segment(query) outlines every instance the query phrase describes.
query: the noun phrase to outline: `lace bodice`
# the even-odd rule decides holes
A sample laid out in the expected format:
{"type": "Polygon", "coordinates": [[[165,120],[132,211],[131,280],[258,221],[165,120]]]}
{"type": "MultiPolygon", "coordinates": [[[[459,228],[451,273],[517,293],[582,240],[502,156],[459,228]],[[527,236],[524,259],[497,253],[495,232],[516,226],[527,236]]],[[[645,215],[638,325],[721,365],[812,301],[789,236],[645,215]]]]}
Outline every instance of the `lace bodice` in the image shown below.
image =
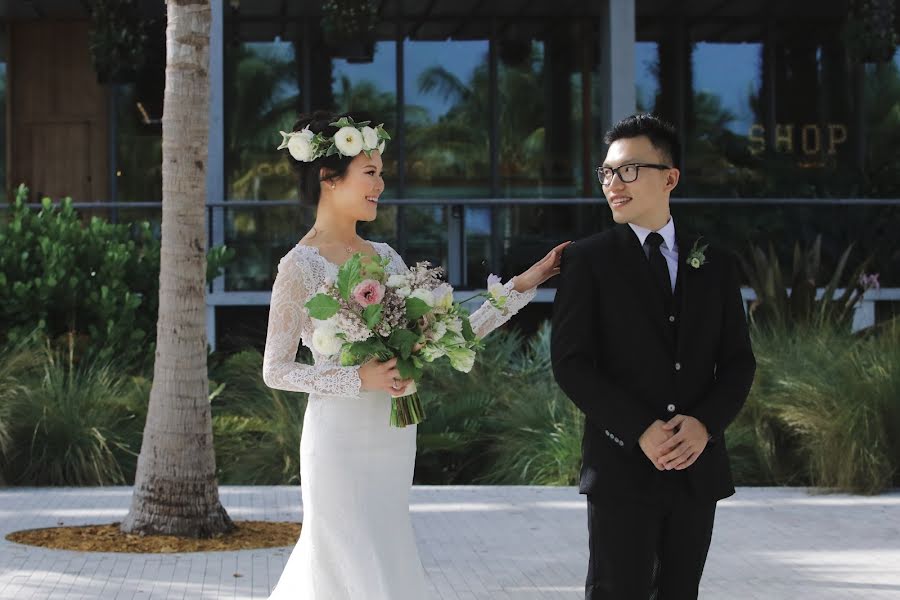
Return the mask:
{"type": "MultiPolygon", "coordinates": [[[[279,389],[327,395],[356,396],[360,391],[359,366],[342,367],[336,359],[318,354],[313,347],[312,340],[314,321],[309,317],[304,305],[315,294],[327,279],[337,279],[338,266],[325,259],[316,248],[299,243],[281,259],[271,295],[269,318],[263,365],[263,379],[268,386],[279,389]],[[314,365],[309,365],[296,362],[296,354],[300,343],[312,350],[314,365]]],[[[505,314],[486,302],[469,317],[475,334],[482,337],[501,325],[534,298],[535,289],[520,293],[512,290],[512,280],[505,285],[509,295],[505,314]]],[[[379,255],[390,260],[387,270],[389,274],[406,272],[407,267],[401,257],[388,244],[369,242],[379,255]]]]}

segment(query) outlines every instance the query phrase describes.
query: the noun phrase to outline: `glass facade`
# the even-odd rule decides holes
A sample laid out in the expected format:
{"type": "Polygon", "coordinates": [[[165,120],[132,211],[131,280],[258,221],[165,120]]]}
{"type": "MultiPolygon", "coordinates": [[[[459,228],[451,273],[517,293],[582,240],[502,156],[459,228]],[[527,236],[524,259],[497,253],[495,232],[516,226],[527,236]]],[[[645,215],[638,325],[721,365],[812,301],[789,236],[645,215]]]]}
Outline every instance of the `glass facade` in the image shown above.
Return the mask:
{"type": "Polygon", "coordinates": [[[121,202],[160,202],[162,198],[162,166],[161,97],[158,103],[152,104],[141,93],[141,87],[134,83],[112,86],[110,95],[114,113],[116,142],[115,153],[115,185],[112,195],[115,200],[121,202]]]}
{"type": "Polygon", "coordinates": [[[900,267],[896,258],[895,232],[900,225],[900,212],[894,203],[877,204],[877,198],[900,198],[900,155],[895,150],[900,126],[897,109],[900,104],[900,52],[891,63],[860,65],[851,60],[835,26],[811,27],[802,24],[747,21],[737,25],[732,21],[692,25],[680,20],[665,28],[638,25],[639,41],[636,47],[635,82],[639,109],[656,112],[676,124],[684,137],[682,172],[673,210],[710,239],[745,255],[749,244],[774,245],[788,265],[795,243],[810,244],[818,234],[823,236],[824,272],[828,274],[847,245],[855,244],[850,269],[867,257],[872,257],[871,270],[880,272],[882,285],[900,285],[900,267]],[[807,205],[784,203],[752,203],[751,199],[820,199],[807,205]]]}
{"type": "MultiPolygon", "coordinates": [[[[395,245],[410,263],[421,260],[460,265],[456,285],[480,288],[489,272],[508,277],[527,267],[559,241],[579,238],[612,224],[593,170],[603,159],[601,101],[608,92],[600,76],[599,22],[560,15],[551,19],[473,17],[446,35],[433,33],[447,24],[439,20],[397,20],[383,25],[367,59],[322,44],[317,18],[295,15],[280,21],[242,10],[226,11],[224,61],[225,183],[224,240],[238,252],[225,280],[225,291],[264,291],[270,289],[277,261],[313,223],[314,210],[299,206],[295,176],[286,154],[275,152],[278,129],[289,130],[297,114],[314,108],[369,112],[395,136],[385,156],[386,191],[377,222],[360,226],[363,236],[395,245]]],[[[682,175],[673,212],[710,238],[745,254],[748,243],[773,244],[788,258],[795,242],[807,243],[822,234],[827,264],[853,241],[858,257],[873,255],[883,285],[897,285],[900,277],[892,234],[900,224],[896,205],[835,200],[900,197],[900,112],[900,53],[889,63],[859,65],[850,60],[839,31],[840,19],[810,27],[797,20],[770,18],[666,18],[644,14],[638,1],[634,70],[637,110],[654,112],[675,123],[684,137],[682,175]],[[779,199],[824,200],[808,205],[769,201],[779,199]]],[[[139,86],[121,86],[116,90],[117,199],[159,200],[159,126],[143,107],[139,86]]]]}
{"type": "MultiPolygon", "coordinates": [[[[225,51],[226,193],[228,202],[297,201],[296,181],[286,154],[273,152],[273,132],[291,127],[296,114],[312,108],[369,112],[395,136],[385,156],[386,199],[405,199],[402,204],[383,204],[376,222],[360,226],[364,236],[394,243],[410,263],[423,260],[447,266],[451,220],[460,224],[462,267],[457,283],[467,287],[482,287],[489,272],[511,276],[544,254],[555,242],[570,237],[593,211],[590,207],[567,205],[516,205],[519,199],[582,197],[595,193],[592,170],[597,147],[585,133],[584,118],[593,119],[589,92],[583,89],[593,67],[594,54],[581,51],[581,42],[594,43],[592,30],[561,18],[545,28],[526,22],[505,24],[492,43],[487,34],[483,39],[377,41],[370,61],[361,63],[342,58],[339,51],[315,42],[315,33],[307,42],[289,41],[292,34],[315,29],[306,24],[289,25],[276,39],[241,40],[260,28],[260,23],[225,22],[231,34],[225,51]],[[453,200],[510,199],[509,205],[454,205],[453,200]]],[[[226,210],[225,240],[241,257],[227,277],[227,290],[265,290],[270,286],[276,261],[312,223],[313,210],[292,206],[243,207],[226,210]]]]}
{"type": "Polygon", "coordinates": [[[405,41],[404,45],[404,110],[406,167],[404,197],[445,199],[464,198],[485,198],[491,196],[490,160],[489,44],[487,40],[443,41],[405,41]]]}
{"type": "MultiPolygon", "coordinates": [[[[764,10],[737,1],[712,3],[634,1],[634,63],[629,57],[631,12],[615,0],[557,5],[546,1],[476,4],[383,0],[372,44],[333,47],[323,40],[320,4],[286,0],[282,2],[228,2],[220,6],[223,28],[212,36],[223,52],[213,58],[213,84],[221,84],[223,153],[213,143],[210,172],[222,173],[222,194],[209,209],[211,242],[226,244],[237,252],[228,272],[212,286],[211,303],[261,303],[272,284],[278,260],[307,231],[316,214],[299,203],[296,177],[287,153],[276,151],[279,130],[290,130],[298,114],[315,109],[371,113],[394,136],[384,157],[386,188],[377,221],[359,226],[364,237],[393,244],[409,263],[425,260],[447,267],[456,288],[483,288],[489,272],[507,278],[522,271],[562,240],[581,238],[613,225],[594,171],[606,155],[602,140],[608,112],[629,106],[633,83],[637,110],[656,113],[677,125],[683,139],[682,179],[673,197],[674,215],[708,240],[746,255],[750,244],[774,247],[788,266],[795,243],[806,245],[823,236],[823,273],[830,273],[842,251],[852,243],[851,268],[868,256],[883,288],[900,288],[900,254],[895,240],[900,221],[900,56],[875,65],[854,60],[854,41],[844,35],[847,2],[773,3],[764,10]],[[214,79],[221,59],[222,81],[214,79]]],[[[91,141],[94,155],[109,158],[108,196],[93,199],[118,203],[105,214],[120,221],[149,219],[158,230],[160,208],[133,203],[161,201],[161,123],[165,57],[162,7],[156,7],[147,64],[132,84],[107,85],[110,99],[107,144],[91,141]]],[[[8,51],[18,17],[0,24],[0,156],[0,183],[7,191],[30,176],[30,164],[41,159],[23,140],[31,134],[16,121],[16,102],[29,103],[34,94],[10,95],[8,76],[26,72],[13,59],[34,54],[8,51]]],[[[51,3],[45,20],[88,19],[86,7],[64,15],[51,3]]],[[[550,294],[542,293],[532,311],[535,323],[549,315],[550,294]]]]}

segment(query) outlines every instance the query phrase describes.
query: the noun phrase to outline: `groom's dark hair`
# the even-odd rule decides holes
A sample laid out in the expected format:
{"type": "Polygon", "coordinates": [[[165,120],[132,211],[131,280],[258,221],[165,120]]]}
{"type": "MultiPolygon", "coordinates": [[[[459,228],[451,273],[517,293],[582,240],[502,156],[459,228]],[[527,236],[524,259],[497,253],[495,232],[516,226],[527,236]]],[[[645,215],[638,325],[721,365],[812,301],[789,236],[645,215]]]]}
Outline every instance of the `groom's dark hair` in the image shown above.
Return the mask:
{"type": "Polygon", "coordinates": [[[617,140],[645,136],[649,139],[653,147],[663,154],[670,162],[672,167],[680,168],[681,152],[679,136],[674,126],[652,114],[635,114],[618,121],[604,136],[604,142],[608,145],[617,140]]]}

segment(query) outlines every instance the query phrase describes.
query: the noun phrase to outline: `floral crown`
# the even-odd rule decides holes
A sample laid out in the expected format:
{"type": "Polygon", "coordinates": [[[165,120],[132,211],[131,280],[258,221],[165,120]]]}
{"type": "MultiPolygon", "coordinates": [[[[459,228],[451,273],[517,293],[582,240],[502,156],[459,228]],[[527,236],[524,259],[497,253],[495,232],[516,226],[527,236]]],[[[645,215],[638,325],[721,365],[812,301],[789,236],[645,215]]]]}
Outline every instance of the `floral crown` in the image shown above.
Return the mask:
{"type": "Polygon", "coordinates": [[[277,150],[287,148],[294,159],[300,162],[311,162],[319,158],[339,154],[349,157],[354,157],[363,151],[368,158],[374,150],[384,153],[386,141],[391,139],[381,123],[374,128],[369,126],[370,121],[356,122],[350,117],[345,116],[328,125],[340,128],[333,136],[326,136],[321,132],[314,134],[307,126],[299,131],[288,132],[280,131],[283,139],[277,150]]]}

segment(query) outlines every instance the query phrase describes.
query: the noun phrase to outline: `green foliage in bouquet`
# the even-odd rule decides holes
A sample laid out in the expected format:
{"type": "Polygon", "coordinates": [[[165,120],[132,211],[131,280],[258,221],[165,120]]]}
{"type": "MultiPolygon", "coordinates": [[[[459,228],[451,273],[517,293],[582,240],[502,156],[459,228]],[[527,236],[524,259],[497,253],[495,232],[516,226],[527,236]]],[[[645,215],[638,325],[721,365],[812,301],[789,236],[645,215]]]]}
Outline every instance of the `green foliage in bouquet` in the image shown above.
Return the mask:
{"type": "MultiPolygon", "coordinates": [[[[314,334],[313,345],[320,344],[319,351],[326,355],[338,355],[342,366],[360,365],[373,357],[381,361],[397,358],[397,368],[402,378],[417,381],[421,379],[425,364],[446,356],[454,369],[465,372],[471,369],[480,343],[471,326],[467,313],[460,304],[454,303],[450,286],[438,281],[439,270],[420,264],[408,273],[389,277],[385,270],[390,260],[383,257],[367,257],[357,252],[339,268],[337,279],[329,288],[313,297],[305,305],[311,318],[320,321],[314,334]]],[[[401,426],[420,422],[425,417],[418,394],[413,393],[393,402],[391,424],[401,426]]]]}

